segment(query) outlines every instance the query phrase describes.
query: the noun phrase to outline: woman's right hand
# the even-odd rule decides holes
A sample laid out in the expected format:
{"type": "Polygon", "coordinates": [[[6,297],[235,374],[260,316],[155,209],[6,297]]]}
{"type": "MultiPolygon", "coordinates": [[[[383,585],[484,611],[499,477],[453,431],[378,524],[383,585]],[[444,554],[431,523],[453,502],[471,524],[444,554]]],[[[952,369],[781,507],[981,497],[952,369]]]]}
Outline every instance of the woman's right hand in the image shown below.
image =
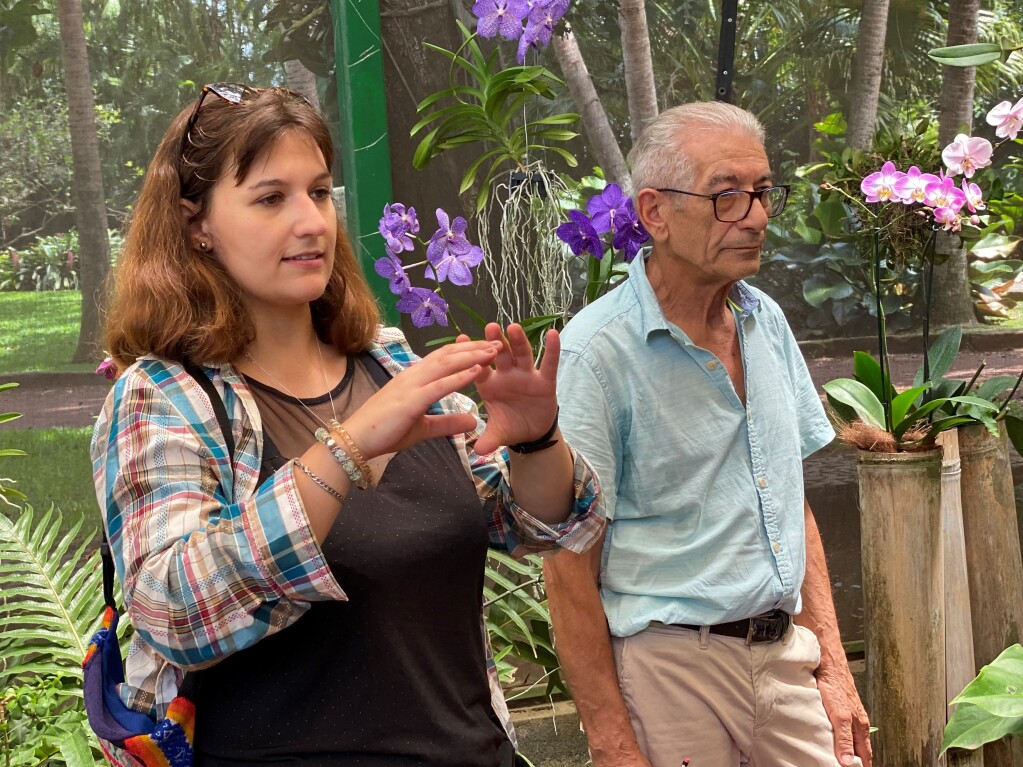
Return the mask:
{"type": "Polygon", "coordinates": [[[424,440],[468,432],[477,426],[476,418],[470,414],[427,415],[427,409],[442,398],[467,386],[492,364],[501,346],[501,342],[481,341],[465,341],[449,344],[431,353],[396,376],[372,396],[345,421],[343,426],[367,460],[378,456],[396,452],[424,440]]]}

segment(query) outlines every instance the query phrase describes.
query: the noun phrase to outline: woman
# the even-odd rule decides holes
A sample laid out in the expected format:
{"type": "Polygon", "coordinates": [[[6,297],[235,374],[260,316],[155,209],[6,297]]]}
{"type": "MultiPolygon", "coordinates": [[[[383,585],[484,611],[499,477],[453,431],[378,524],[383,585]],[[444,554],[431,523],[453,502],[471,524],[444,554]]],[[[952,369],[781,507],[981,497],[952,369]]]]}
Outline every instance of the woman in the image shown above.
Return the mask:
{"type": "Polygon", "coordinates": [[[121,697],[136,709],[159,717],[188,672],[196,701],[195,764],[430,765],[494,767],[513,764],[513,738],[481,626],[483,573],[488,543],[514,551],[587,548],[601,532],[601,498],[593,475],[556,430],[555,376],[559,350],[557,333],[548,334],[545,361],[535,370],[522,327],[489,325],[481,342],[460,338],[417,362],[397,329],[379,329],[376,306],[337,218],[331,196],[332,147],[326,124],[302,98],[286,90],[215,84],[176,118],[161,142],[145,180],[118,264],[107,324],[107,344],[121,372],[97,424],[91,447],[97,490],[135,635],[121,697]],[[182,365],[198,362],[230,415],[231,435],[221,433],[211,398],[182,365]],[[487,405],[485,432],[470,401],[456,392],[473,382],[487,405]]]}

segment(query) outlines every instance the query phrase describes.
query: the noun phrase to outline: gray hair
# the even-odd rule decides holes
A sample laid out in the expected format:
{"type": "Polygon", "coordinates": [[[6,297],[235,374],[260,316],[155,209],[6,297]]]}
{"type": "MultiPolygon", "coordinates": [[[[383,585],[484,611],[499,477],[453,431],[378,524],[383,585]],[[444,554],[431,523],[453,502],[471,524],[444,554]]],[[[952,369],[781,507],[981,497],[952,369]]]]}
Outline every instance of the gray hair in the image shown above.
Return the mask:
{"type": "Polygon", "coordinates": [[[628,155],[634,195],[644,188],[671,187],[685,189],[693,183],[695,167],[694,159],[683,146],[680,137],[693,130],[724,130],[753,136],[763,144],[766,132],[757,117],[748,111],[724,102],[710,101],[683,104],[664,111],[647,125],[628,155]]]}

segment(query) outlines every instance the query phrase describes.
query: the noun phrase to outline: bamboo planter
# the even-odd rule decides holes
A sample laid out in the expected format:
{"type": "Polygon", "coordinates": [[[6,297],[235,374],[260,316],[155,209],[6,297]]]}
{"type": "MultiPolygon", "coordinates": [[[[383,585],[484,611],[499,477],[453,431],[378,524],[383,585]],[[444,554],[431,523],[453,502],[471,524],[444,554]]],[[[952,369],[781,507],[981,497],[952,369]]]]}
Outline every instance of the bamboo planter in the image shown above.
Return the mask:
{"type": "Polygon", "coordinates": [[[879,453],[859,451],[857,464],[861,526],[867,681],[870,718],[880,728],[873,737],[875,767],[933,767],[946,764],[939,756],[945,721],[945,649],[943,548],[941,494],[941,449],[918,453],[879,453]]]}
{"type": "MultiPolygon", "coordinates": [[[[1023,624],[1023,572],[1006,427],[1001,423],[999,437],[995,437],[982,424],[959,428],[963,522],[969,585],[975,659],[977,669],[990,662],[1009,645],[1020,641],[1023,624]]],[[[984,746],[985,767],[1023,767],[1023,742],[1003,740],[984,746]]]]}

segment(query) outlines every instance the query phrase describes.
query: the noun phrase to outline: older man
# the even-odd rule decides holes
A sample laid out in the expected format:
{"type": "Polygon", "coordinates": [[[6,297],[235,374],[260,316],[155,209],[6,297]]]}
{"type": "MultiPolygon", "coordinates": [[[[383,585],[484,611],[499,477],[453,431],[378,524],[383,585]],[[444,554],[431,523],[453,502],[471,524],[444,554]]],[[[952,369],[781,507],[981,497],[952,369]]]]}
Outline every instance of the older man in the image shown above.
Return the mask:
{"type": "Polygon", "coordinates": [[[631,153],[637,212],[652,238],[652,249],[633,260],[627,282],[580,312],[564,331],[558,384],[563,432],[589,459],[601,477],[610,521],[603,545],[584,555],[561,554],[545,563],[557,649],[586,729],[595,766],[679,767],[687,757],[693,767],[801,767],[870,764],[868,725],[841,644],[821,541],[803,490],[802,460],[834,438],[797,345],[776,302],[742,281],[757,272],[768,219],[783,212],[788,189],[775,184],[763,144],[764,130],[753,115],[724,103],[693,103],[667,110],[647,127],[631,153]]]}

